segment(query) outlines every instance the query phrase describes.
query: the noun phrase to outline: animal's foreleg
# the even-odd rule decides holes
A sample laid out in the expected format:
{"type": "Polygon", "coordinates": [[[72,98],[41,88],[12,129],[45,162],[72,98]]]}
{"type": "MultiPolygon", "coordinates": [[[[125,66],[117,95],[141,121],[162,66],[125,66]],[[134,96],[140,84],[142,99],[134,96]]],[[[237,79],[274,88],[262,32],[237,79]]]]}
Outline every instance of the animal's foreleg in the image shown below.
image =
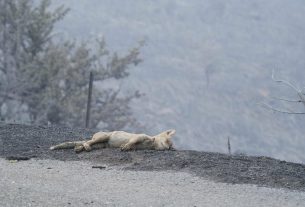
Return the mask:
{"type": "Polygon", "coordinates": [[[140,137],[136,137],[129,140],[130,141],[125,144],[126,145],[121,146],[121,150],[125,151],[130,150],[138,143],[143,142],[148,139],[152,139],[148,136],[138,136],[140,137]]]}

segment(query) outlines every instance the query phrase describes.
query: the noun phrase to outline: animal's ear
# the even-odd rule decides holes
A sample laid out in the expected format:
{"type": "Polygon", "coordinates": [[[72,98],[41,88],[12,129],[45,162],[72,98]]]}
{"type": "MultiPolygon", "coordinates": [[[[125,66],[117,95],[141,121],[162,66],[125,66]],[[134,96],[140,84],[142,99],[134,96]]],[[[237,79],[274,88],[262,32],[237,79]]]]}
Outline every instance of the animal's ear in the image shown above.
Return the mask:
{"type": "Polygon", "coordinates": [[[176,130],[172,129],[170,130],[169,130],[166,132],[168,136],[173,136],[176,132],[176,130]]]}

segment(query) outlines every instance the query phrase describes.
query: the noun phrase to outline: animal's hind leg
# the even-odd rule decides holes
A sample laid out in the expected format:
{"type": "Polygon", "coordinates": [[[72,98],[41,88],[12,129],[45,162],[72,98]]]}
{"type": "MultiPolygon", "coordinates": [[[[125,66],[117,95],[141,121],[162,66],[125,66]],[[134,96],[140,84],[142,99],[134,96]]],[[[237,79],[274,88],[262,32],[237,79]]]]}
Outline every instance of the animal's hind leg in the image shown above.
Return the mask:
{"type": "Polygon", "coordinates": [[[108,141],[110,137],[110,133],[104,132],[98,132],[93,135],[92,139],[84,143],[83,142],[83,147],[84,147],[86,151],[90,151],[91,150],[91,146],[97,143],[107,142],[108,141]]]}

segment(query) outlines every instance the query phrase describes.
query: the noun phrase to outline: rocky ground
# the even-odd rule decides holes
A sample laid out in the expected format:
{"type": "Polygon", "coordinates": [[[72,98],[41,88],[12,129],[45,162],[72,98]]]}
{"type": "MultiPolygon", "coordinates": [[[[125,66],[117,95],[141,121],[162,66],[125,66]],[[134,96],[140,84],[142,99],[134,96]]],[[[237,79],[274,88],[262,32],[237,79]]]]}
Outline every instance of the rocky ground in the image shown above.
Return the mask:
{"type": "Polygon", "coordinates": [[[48,159],[66,161],[89,161],[96,167],[120,166],[120,167],[128,170],[143,171],[165,171],[165,170],[190,173],[196,176],[201,177],[220,182],[238,184],[254,184],[260,186],[305,191],[305,165],[287,162],[265,157],[243,156],[232,156],[224,154],[181,150],[175,151],[153,151],[149,150],[137,151],[123,152],[118,149],[105,149],[77,154],[72,150],[66,150],[50,151],[49,146],[66,141],[88,139],[95,132],[87,129],[75,129],[59,127],[52,127],[32,126],[13,124],[0,124],[0,156],[9,160],[48,159]]]}

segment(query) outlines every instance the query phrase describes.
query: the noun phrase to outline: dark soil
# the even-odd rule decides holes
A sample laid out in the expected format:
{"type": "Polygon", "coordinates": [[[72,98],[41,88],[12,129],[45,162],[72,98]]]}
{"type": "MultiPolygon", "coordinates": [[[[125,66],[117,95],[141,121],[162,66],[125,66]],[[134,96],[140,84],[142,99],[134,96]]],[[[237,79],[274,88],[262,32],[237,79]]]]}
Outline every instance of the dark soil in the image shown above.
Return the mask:
{"type": "Polygon", "coordinates": [[[10,159],[19,158],[15,160],[27,160],[28,158],[47,159],[55,159],[67,161],[74,160],[90,160],[97,166],[104,166],[103,164],[120,166],[130,170],[141,170],[145,171],[152,170],[168,170],[188,172],[198,176],[226,183],[241,184],[255,184],[261,186],[281,188],[286,188],[296,190],[305,191],[305,165],[287,162],[274,159],[267,157],[241,156],[231,156],[224,154],[182,150],[176,151],[153,151],[149,150],[122,152],[118,149],[103,149],[77,154],[72,150],[66,150],[50,151],[49,146],[66,141],[88,139],[95,131],[84,129],[75,129],[59,127],[54,127],[32,126],[13,124],[0,124],[0,157],[10,159]]]}

